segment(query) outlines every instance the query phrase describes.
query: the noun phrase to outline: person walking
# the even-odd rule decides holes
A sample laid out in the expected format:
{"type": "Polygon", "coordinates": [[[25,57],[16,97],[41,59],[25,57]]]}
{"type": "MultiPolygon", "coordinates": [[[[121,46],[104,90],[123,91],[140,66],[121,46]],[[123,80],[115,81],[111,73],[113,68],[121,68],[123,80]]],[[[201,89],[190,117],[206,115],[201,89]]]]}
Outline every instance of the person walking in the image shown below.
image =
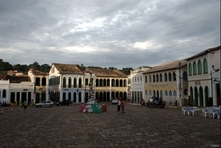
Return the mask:
{"type": "Polygon", "coordinates": [[[118,99],[118,106],[117,104],[118,108],[117,110],[119,114],[120,112],[121,104],[121,100],[118,99]]]}
{"type": "Polygon", "coordinates": [[[25,99],[23,103],[24,107],[24,111],[25,109],[27,112],[28,101],[25,99]]]}
{"type": "Polygon", "coordinates": [[[121,97],[121,103],[122,113],[126,113],[124,111],[125,106],[125,102],[121,97]]]}

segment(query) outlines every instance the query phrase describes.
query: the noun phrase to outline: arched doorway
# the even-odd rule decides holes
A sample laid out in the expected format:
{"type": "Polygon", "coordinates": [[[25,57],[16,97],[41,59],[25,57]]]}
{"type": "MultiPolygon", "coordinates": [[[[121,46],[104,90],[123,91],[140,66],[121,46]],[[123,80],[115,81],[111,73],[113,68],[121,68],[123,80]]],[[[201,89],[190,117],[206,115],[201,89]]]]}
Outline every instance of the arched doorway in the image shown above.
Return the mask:
{"type": "Polygon", "coordinates": [[[124,99],[127,100],[127,94],[128,93],[124,92],[124,99]]]}
{"type": "Polygon", "coordinates": [[[82,95],[81,94],[83,93],[79,92],[78,95],[79,99],[79,103],[83,102],[82,101],[82,95]]]}
{"type": "Polygon", "coordinates": [[[207,85],[205,88],[205,106],[209,106],[209,91],[207,85]]]}
{"type": "Polygon", "coordinates": [[[190,105],[193,106],[194,105],[193,98],[193,89],[194,88],[190,87],[190,105]]]}
{"type": "Polygon", "coordinates": [[[111,96],[112,98],[110,99],[115,99],[116,98],[113,91],[112,93],[111,91],[111,96]]]}
{"type": "Polygon", "coordinates": [[[101,92],[100,91],[99,98],[99,102],[103,102],[103,95],[102,97],[103,93],[101,92]]]}
{"type": "Polygon", "coordinates": [[[74,92],[73,98],[73,102],[77,103],[76,102],[76,92],[74,92]]]}
{"type": "Polygon", "coordinates": [[[107,95],[105,91],[103,94],[103,101],[106,102],[107,100],[107,95]]]}
{"type": "Polygon", "coordinates": [[[194,105],[198,106],[198,91],[196,86],[194,89],[194,97],[195,101],[194,105]]]}
{"type": "Polygon", "coordinates": [[[200,86],[199,90],[199,94],[200,100],[199,99],[200,102],[199,104],[202,108],[204,106],[203,99],[204,101],[203,96],[203,90],[201,86],[200,86]]]}
{"type": "Polygon", "coordinates": [[[177,105],[177,94],[175,90],[174,89],[173,96],[174,105],[177,105]]]}
{"type": "Polygon", "coordinates": [[[66,94],[67,93],[63,92],[63,100],[66,100],[66,94]]]}
{"type": "Polygon", "coordinates": [[[68,95],[68,100],[71,100],[71,92],[69,92],[68,95]]]}
{"type": "Polygon", "coordinates": [[[159,91],[157,89],[157,94],[156,94],[159,99],[159,91]]]}
{"type": "Polygon", "coordinates": [[[170,89],[169,94],[169,104],[172,104],[172,91],[170,89]]]}
{"type": "Polygon", "coordinates": [[[110,92],[107,92],[107,101],[110,101],[110,92]]]}

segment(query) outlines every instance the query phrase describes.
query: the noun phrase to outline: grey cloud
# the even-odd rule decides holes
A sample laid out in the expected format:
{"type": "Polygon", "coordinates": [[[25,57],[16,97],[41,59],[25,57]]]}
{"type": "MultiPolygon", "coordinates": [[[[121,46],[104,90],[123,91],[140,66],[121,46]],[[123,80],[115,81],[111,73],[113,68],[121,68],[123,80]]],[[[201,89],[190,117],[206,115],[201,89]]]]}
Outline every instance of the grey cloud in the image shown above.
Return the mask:
{"type": "Polygon", "coordinates": [[[216,46],[220,44],[219,38],[220,24],[219,1],[195,0],[184,0],[176,1],[170,0],[166,1],[154,0],[147,1],[143,0],[136,1],[132,0],[116,1],[107,0],[103,1],[97,0],[90,1],[84,0],[54,0],[36,1],[22,0],[24,1],[10,0],[6,1],[0,0],[0,53],[4,56],[3,60],[14,64],[21,63],[32,63],[35,61],[50,64],[54,62],[83,64],[89,66],[102,66],[123,68],[124,67],[137,67],[145,65],[152,66],[166,62],[171,61],[190,56],[208,48],[216,46]],[[78,52],[69,53],[63,48],[67,47],[78,46],[83,45],[91,47],[100,51],[85,53],[76,53],[78,52]],[[82,31],[71,32],[69,31],[84,23],[91,24],[94,20],[104,18],[101,26],[94,26],[82,31]],[[140,50],[132,47],[135,42],[154,42],[154,45],[161,45],[157,48],[151,46],[146,48],[149,50],[140,50]],[[14,52],[9,53],[4,51],[12,48],[23,51],[23,53],[14,55],[14,52]],[[111,22],[116,15],[118,18],[115,22],[111,22]],[[108,49],[113,52],[107,52],[103,49],[108,49]],[[54,50],[49,50],[49,48],[54,48],[54,50]]]}

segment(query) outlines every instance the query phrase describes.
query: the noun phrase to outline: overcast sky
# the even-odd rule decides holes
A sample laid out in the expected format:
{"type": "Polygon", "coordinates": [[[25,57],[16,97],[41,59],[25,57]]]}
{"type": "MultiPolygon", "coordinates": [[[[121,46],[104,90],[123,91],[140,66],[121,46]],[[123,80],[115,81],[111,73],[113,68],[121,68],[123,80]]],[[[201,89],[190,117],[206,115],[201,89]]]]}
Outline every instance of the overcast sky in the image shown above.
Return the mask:
{"type": "Polygon", "coordinates": [[[40,64],[64,63],[69,64],[83,64],[87,66],[115,67],[120,69],[126,67],[136,68],[142,66],[155,66],[163,63],[177,60],[187,58],[209,48],[220,45],[220,0],[0,0],[0,59],[11,64],[31,64],[36,61],[40,64]]]}

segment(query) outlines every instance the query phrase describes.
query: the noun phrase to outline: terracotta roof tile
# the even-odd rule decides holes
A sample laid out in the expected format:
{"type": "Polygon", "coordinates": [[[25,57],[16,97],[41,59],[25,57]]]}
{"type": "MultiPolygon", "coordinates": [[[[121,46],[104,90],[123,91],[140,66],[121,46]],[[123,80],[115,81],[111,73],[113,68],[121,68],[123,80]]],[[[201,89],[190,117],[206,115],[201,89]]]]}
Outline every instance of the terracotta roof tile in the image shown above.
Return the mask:
{"type": "Polygon", "coordinates": [[[217,47],[210,48],[203,51],[195,55],[188,58],[185,59],[188,60],[189,60],[200,56],[208,53],[213,51],[221,49],[221,46],[217,46],[217,47]]]}
{"type": "Polygon", "coordinates": [[[30,70],[33,74],[38,75],[47,75],[49,74],[35,69],[33,69],[31,68],[30,70]]]}
{"type": "Polygon", "coordinates": [[[182,67],[186,65],[187,65],[187,61],[185,60],[176,60],[176,61],[165,63],[162,64],[157,66],[153,67],[150,69],[144,72],[144,74],[155,72],[167,70],[180,68],[179,67],[179,66],[182,67]],[[179,64],[180,62],[180,66],[179,64]]]}
{"type": "Polygon", "coordinates": [[[66,64],[56,63],[51,64],[54,65],[61,74],[83,74],[83,72],[79,69],[78,64],[66,64]]]}
{"type": "Polygon", "coordinates": [[[0,80],[9,80],[7,78],[8,74],[0,74],[0,80]]]}
{"type": "Polygon", "coordinates": [[[27,82],[31,82],[31,81],[30,77],[26,75],[18,76],[12,76],[5,74],[0,74],[0,80],[10,80],[10,83],[16,83],[27,82]]]}
{"type": "Polygon", "coordinates": [[[127,78],[127,76],[125,74],[118,70],[100,69],[102,68],[86,68],[85,73],[89,73],[90,71],[90,70],[98,77],[114,77],[127,78]]]}

